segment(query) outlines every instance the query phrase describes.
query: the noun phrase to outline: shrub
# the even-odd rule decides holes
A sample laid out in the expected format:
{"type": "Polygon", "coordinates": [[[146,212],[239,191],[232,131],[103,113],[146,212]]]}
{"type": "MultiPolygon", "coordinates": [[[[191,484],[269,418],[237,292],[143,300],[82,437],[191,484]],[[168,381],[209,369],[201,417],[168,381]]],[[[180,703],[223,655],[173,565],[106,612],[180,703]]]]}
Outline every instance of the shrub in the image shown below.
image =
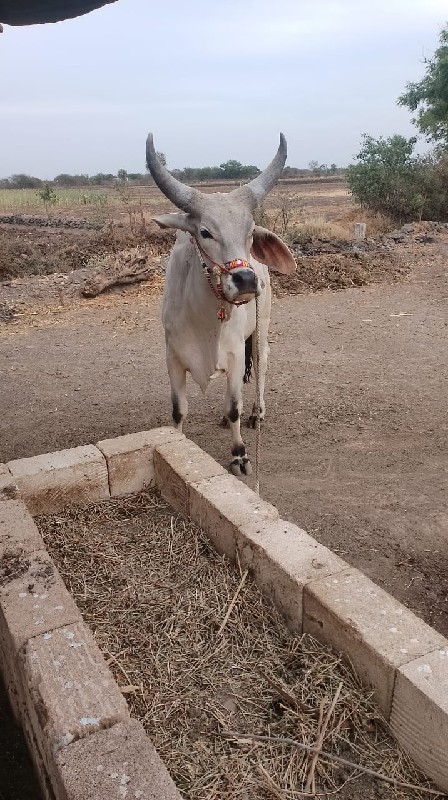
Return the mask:
{"type": "Polygon", "coordinates": [[[413,155],[416,137],[408,139],[398,135],[385,139],[381,137],[377,140],[365,134],[361,150],[357,157],[358,163],[349,167],[347,176],[349,188],[354,197],[364,207],[388,215],[397,221],[429,219],[439,220],[448,218],[448,184],[446,180],[448,171],[448,158],[435,156],[423,158],[413,155]]]}
{"type": "Polygon", "coordinates": [[[42,201],[48,214],[50,207],[54,206],[57,202],[58,198],[54,190],[50,187],[48,183],[45,183],[44,188],[36,192],[37,197],[42,201]]]}
{"type": "Polygon", "coordinates": [[[424,200],[422,218],[437,221],[444,221],[448,220],[448,155],[444,154],[440,156],[436,155],[432,158],[428,157],[424,163],[424,167],[422,174],[424,200]]]}

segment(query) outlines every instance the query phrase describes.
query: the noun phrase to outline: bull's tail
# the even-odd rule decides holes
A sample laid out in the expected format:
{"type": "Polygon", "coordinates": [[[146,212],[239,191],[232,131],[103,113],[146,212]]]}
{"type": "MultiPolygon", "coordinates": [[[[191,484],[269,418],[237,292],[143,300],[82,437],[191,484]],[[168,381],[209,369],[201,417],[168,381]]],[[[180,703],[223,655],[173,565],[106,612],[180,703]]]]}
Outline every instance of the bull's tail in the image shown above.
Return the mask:
{"type": "Polygon", "coordinates": [[[252,369],[253,361],[253,351],[252,334],[245,341],[245,370],[243,379],[244,383],[249,383],[251,378],[252,369]]]}

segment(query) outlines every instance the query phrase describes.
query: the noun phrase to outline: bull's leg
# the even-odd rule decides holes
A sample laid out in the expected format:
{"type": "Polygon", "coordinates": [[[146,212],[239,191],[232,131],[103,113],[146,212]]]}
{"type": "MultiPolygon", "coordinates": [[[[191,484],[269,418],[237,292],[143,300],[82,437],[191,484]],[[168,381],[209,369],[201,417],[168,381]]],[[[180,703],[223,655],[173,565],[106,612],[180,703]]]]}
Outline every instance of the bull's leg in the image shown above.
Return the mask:
{"type": "Polygon", "coordinates": [[[167,366],[171,387],[172,411],[172,415],[175,426],[178,430],[182,432],[183,424],[188,412],[188,403],[186,393],[186,371],[176,356],[167,349],[167,366]]]}
{"type": "MultiPolygon", "coordinates": [[[[256,428],[258,413],[261,421],[264,420],[266,411],[264,396],[267,367],[269,351],[268,340],[268,324],[260,324],[260,331],[259,374],[259,383],[260,405],[258,410],[256,401],[254,402],[251,415],[248,420],[248,427],[256,428]]],[[[256,335],[255,331],[252,338],[253,350],[253,358],[254,372],[257,368],[256,361],[256,335]]]]}
{"type": "Polygon", "coordinates": [[[242,386],[244,370],[244,353],[241,358],[233,357],[229,359],[229,363],[227,377],[227,388],[225,402],[224,419],[227,419],[231,431],[232,447],[232,460],[230,466],[230,470],[235,476],[248,475],[252,474],[252,468],[241,434],[241,416],[243,408],[242,391],[242,386]]]}

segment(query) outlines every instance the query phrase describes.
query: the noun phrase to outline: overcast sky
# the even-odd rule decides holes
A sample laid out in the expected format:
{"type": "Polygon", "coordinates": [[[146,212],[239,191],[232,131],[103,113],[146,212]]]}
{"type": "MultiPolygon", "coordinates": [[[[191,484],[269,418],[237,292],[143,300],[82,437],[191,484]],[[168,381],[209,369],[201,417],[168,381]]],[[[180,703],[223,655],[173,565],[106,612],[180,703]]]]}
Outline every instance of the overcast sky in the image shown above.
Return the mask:
{"type": "Polygon", "coordinates": [[[143,172],[146,133],[153,130],[156,148],[166,153],[169,167],[216,165],[230,158],[264,167],[276,151],[280,129],[288,139],[288,164],[306,167],[311,159],[344,166],[355,158],[363,132],[373,135],[414,134],[410,113],[395,104],[407,81],[419,80],[424,74],[423,58],[434,53],[440,30],[448,18],[447,0],[199,0],[120,0],[78,19],[43,26],[7,27],[0,37],[0,178],[20,171],[49,179],[62,172],[77,173],[116,172],[120,167],[132,172],[143,172]]]}

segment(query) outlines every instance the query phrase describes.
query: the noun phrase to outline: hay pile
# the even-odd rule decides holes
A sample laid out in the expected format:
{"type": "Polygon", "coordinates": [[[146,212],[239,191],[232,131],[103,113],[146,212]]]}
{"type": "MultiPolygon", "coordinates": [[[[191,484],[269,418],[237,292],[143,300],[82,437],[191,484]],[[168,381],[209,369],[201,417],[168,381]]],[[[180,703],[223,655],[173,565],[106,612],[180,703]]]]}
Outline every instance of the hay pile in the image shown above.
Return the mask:
{"type": "Polygon", "coordinates": [[[310,792],[336,792],[343,798],[418,797],[413,791],[397,789],[319,757],[316,764],[312,756],[292,747],[223,737],[223,731],[289,737],[314,746],[333,700],[334,705],[323,740],[323,749],[399,779],[425,786],[422,777],[393,743],[367,694],[361,689],[349,666],[309,637],[292,637],[275,611],[265,602],[255,586],[212,550],[205,535],[195,525],[176,515],[155,492],[93,505],[85,509],[37,520],[47,546],[81,610],[128,701],[133,715],[141,720],[184,797],[199,800],[253,800],[303,797],[307,781],[310,792]],[[229,616],[228,611],[241,583],[241,589],[229,616]]]}

